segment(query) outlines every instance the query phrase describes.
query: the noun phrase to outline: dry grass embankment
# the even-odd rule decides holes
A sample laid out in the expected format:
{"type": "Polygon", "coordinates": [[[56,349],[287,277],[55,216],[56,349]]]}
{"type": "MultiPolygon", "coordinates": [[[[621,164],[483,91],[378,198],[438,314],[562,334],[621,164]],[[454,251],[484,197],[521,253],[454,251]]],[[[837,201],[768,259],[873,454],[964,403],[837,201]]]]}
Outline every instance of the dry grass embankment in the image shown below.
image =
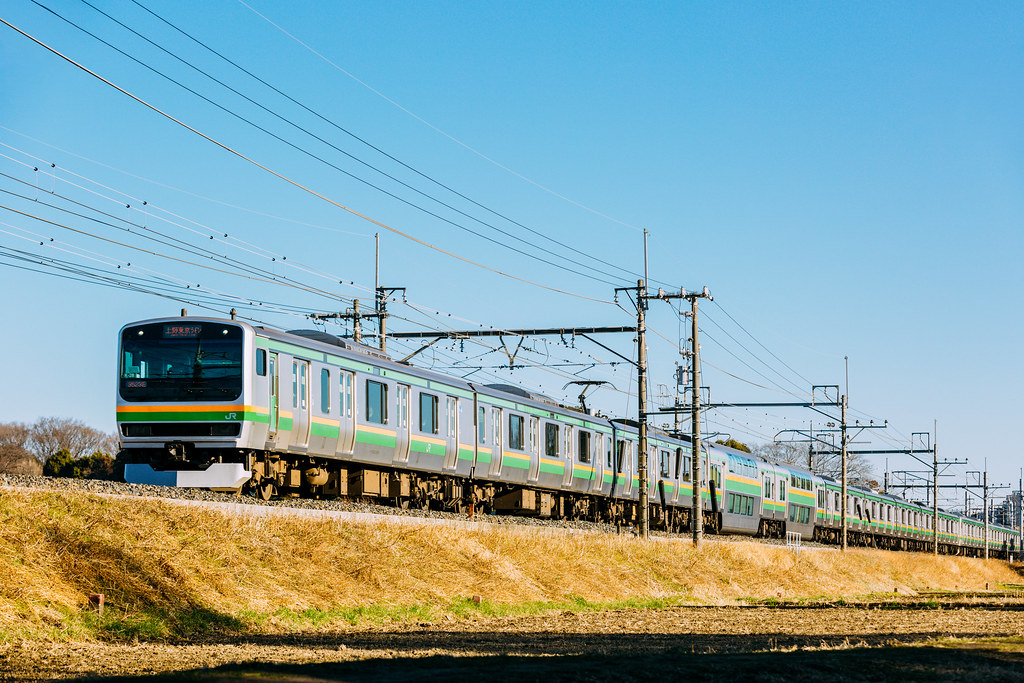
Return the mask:
{"type": "Polygon", "coordinates": [[[0,641],[18,638],[148,638],[187,637],[211,630],[263,631],[345,625],[361,621],[432,620],[448,615],[513,614],[552,608],[591,609],[617,605],[730,604],[739,599],[847,598],[869,594],[934,590],[977,590],[1021,580],[1005,563],[882,551],[791,550],[756,543],[708,542],[698,553],[688,542],[640,542],[632,537],[615,537],[481,526],[480,530],[227,516],[218,512],[147,500],[126,500],[64,492],[1,491],[0,500],[0,641]],[[104,593],[106,613],[99,619],[89,607],[88,593],[104,593]],[[485,598],[480,605],[468,600],[473,594],[485,598]]]}

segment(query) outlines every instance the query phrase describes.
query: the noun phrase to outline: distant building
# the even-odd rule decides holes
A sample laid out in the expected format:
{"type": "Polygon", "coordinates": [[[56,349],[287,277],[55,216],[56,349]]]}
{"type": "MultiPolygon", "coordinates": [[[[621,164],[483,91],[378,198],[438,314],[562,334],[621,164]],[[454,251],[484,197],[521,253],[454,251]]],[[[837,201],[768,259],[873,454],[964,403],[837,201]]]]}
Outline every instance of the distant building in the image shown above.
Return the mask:
{"type": "Polygon", "coordinates": [[[1021,492],[1018,491],[1008,495],[1003,502],[1003,503],[992,508],[990,522],[1013,528],[1018,528],[1020,525],[1020,520],[1022,500],[1021,492]]]}

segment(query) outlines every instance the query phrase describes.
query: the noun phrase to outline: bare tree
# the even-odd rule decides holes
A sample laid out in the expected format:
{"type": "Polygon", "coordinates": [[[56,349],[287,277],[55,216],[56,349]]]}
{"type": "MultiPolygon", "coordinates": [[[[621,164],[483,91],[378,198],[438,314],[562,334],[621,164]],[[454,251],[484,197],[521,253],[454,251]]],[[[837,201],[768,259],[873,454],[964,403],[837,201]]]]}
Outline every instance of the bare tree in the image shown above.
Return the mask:
{"type": "Polygon", "coordinates": [[[33,456],[27,447],[31,437],[31,428],[23,423],[11,422],[13,423],[0,423],[0,472],[5,472],[19,474],[41,474],[41,465],[33,456]]]}
{"type": "Polygon", "coordinates": [[[75,460],[98,451],[112,454],[116,452],[117,440],[114,436],[88,426],[79,420],[71,418],[48,417],[39,419],[30,429],[31,435],[26,447],[40,462],[45,462],[48,457],[65,449],[75,460]]]}
{"type": "MultiPolygon", "coordinates": [[[[818,474],[840,479],[842,465],[840,451],[831,449],[825,444],[815,444],[813,453],[809,453],[809,443],[770,442],[756,446],[753,450],[754,454],[763,459],[782,464],[789,464],[805,469],[809,469],[818,474]]],[[[877,485],[877,476],[873,471],[871,463],[866,456],[848,453],[847,466],[848,479],[851,484],[869,486],[873,484],[877,485]]]]}

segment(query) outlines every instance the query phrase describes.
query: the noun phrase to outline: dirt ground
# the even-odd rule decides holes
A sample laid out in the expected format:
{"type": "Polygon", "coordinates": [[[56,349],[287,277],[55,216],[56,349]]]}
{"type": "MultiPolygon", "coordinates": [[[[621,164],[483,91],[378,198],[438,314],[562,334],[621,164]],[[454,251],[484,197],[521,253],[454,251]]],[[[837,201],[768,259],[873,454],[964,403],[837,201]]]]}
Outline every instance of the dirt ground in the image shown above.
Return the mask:
{"type": "Polygon", "coordinates": [[[146,678],[205,681],[262,680],[307,681],[338,680],[406,681],[475,680],[497,677],[524,680],[653,680],[696,675],[702,680],[828,680],[832,681],[927,680],[1019,680],[1024,671],[1024,605],[1017,603],[949,603],[938,607],[933,603],[844,607],[797,606],[701,607],[551,614],[541,616],[415,624],[314,633],[213,637],[202,642],[117,644],[87,643],[23,643],[0,646],[0,679],[18,681],[63,678],[146,678]],[[991,637],[1010,640],[977,642],[991,637]]]}

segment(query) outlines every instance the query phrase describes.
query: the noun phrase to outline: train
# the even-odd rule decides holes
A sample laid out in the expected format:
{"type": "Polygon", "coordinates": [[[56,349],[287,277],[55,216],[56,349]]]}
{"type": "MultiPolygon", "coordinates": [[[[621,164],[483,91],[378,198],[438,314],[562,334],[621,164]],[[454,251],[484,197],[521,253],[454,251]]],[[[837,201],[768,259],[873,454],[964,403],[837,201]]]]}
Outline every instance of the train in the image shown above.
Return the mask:
{"type": "MultiPolygon", "coordinates": [[[[277,496],[345,497],[397,506],[585,520],[629,526],[639,522],[639,425],[635,420],[607,417],[512,385],[475,383],[397,361],[378,349],[317,330],[282,331],[237,320],[188,316],[182,315],[125,324],[118,334],[117,425],[126,482],[250,493],[265,499],[277,496]]],[[[711,533],[841,542],[841,486],[833,479],[793,465],[770,462],[716,443],[701,446],[703,481],[696,487],[691,479],[693,448],[688,438],[651,427],[648,437],[650,529],[679,533],[690,530],[692,497],[699,491],[703,528],[711,533]]],[[[929,550],[934,540],[933,511],[918,503],[860,487],[848,487],[847,523],[849,544],[897,550],[929,550]]],[[[938,545],[942,554],[979,555],[1010,558],[1017,553],[1021,535],[1014,529],[991,525],[986,538],[984,522],[941,509],[938,514],[938,545]]]]}

